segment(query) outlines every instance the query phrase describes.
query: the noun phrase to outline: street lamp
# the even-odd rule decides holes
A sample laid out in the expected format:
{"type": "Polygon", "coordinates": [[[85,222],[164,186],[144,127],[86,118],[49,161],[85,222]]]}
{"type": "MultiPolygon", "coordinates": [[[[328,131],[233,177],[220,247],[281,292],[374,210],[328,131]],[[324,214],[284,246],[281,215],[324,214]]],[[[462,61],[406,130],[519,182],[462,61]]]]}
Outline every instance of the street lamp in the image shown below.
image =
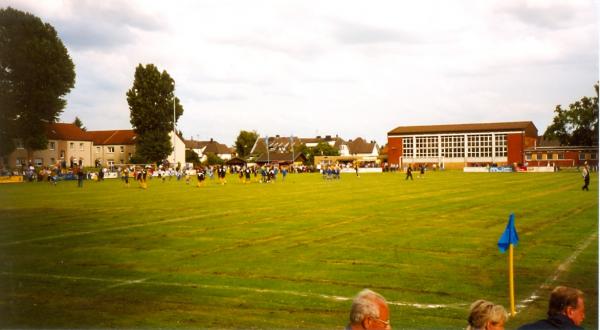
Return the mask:
{"type": "Polygon", "coordinates": [[[175,140],[176,130],[176,116],[175,97],[175,82],[173,79],[173,154],[174,158],[173,161],[173,165],[175,168],[176,160],[176,144],[175,140]]]}

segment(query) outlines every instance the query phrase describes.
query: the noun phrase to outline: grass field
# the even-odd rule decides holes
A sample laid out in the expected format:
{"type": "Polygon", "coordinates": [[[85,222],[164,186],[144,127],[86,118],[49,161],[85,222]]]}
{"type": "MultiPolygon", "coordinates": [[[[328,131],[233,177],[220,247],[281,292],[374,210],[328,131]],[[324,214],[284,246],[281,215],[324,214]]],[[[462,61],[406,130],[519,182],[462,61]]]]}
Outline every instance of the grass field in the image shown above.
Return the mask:
{"type": "Polygon", "coordinates": [[[390,301],[393,328],[464,329],[470,302],[482,298],[508,306],[507,255],[499,253],[496,244],[505,227],[510,213],[515,212],[520,241],[515,250],[517,316],[508,321],[509,330],[529,321],[544,318],[549,288],[559,284],[578,287],[586,293],[586,329],[598,328],[598,180],[593,172],[590,192],[581,192],[582,177],[576,172],[548,173],[466,173],[449,171],[427,173],[425,177],[406,182],[402,173],[343,175],[340,181],[325,181],[317,174],[289,175],[285,183],[244,185],[230,175],[226,186],[209,181],[201,188],[178,181],[151,181],[147,190],[140,189],[134,182],[128,189],[121,181],[87,182],[78,190],[76,182],[7,184],[0,186],[0,327],[9,328],[342,328],[347,322],[351,297],[365,287],[378,291],[390,301]],[[532,302],[526,300],[533,295],[540,296],[532,302]]]}

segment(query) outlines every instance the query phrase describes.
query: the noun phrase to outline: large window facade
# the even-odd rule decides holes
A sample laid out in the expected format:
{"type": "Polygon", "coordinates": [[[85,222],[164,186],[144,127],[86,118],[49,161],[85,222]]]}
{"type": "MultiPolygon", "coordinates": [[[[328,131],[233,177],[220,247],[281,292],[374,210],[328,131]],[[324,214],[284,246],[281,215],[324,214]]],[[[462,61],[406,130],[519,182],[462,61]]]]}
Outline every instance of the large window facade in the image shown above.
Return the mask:
{"type": "Polygon", "coordinates": [[[403,148],[402,151],[404,157],[410,158],[414,157],[413,150],[413,138],[411,137],[406,137],[402,139],[402,144],[403,148]]]}
{"type": "Polygon", "coordinates": [[[469,134],[459,134],[408,136],[402,138],[403,148],[403,157],[408,158],[424,159],[427,158],[479,158],[482,162],[481,158],[487,158],[492,161],[492,157],[497,158],[503,158],[508,156],[508,152],[507,133],[491,133],[469,134]]]}
{"type": "Polygon", "coordinates": [[[492,157],[492,134],[482,134],[480,135],[468,135],[468,157],[473,158],[492,157]]]}
{"type": "Polygon", "coordinates": [[[448,158],[460,158],[464,157],[464,136],[441,136],[442,152],[442,156],[448,158]]]}
{"type": "Polygon", "coordinates": [[[438,141],[438,136],[424,136],[420,137],[416,137],[416,158],[433,158],[439,156],[438,141]]]}
{"type": "Polygon", "coordinates": [[[496,134],[495,137],[495,156],[498,157],[506,157],[507,155],[507,135],[505,134],[496,134]]]}

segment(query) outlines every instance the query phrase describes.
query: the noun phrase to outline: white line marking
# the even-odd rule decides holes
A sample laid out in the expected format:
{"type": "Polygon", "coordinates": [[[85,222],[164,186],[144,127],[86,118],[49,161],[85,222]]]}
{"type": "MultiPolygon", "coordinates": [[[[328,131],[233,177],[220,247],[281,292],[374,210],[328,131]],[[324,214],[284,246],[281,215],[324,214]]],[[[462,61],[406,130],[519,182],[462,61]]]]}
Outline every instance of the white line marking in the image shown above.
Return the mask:
{"type": "Polygon", "coordinates": [[[149,278],[143,278],[143,279],[128,281],[124,281],[120,283],[115,284],[107,287],[107,289],[110,289],[121,286],[133,284],[138,284],[146,281],[149,278]]]}
{"type": "Polygon", "coordinates": [[[134,228],[149,226],[159,224],[173,223],[178,222],[182,222],[195,219],[199,219],[207,217],[211,217],[230,214],[233,212],[224,212],[220,213],[206,215],[198,215],[183,217],[172,219],[161,220],[150,222],[120,226],[95,230],[88,231],[67,233],[56,235],[35,238],[17,241],[2,243],[0,243],[0,246],[6,246],[15,245],[32,242],[56,239],[78,236],[93,234],[104,232],[115,231],[134,228]]]}
{"type": "MultiPolygon", "coordinates": [[[[315,297],[323,299],[338,301],[349,301],[354,298],[348,297],[322,294],[318,293],[283,290],[265,289],[237,286],[214,285],[174,282],[152,281],[147,281],[147,278],[132,280],[90,277],[36,273],[20,273],[0,272],[0,275],[12,277],[18,276],[25,277],[50,278],[62,280],[85,281],[95,281],[109,283],[114,283],[106,288],[108,289],[126,285],[144,284],[145,285],[168,286],[228,290],[233,290],[290,295],[305,297],[315,297]]],[[[539,292],[544,289],[550,287],[558,278],[576,259],[589,245],[596,238],[599,233],[595,232],[582,242],[577,248],[557,269],[546,281],[527,298],[522,300],[516,305],[520,309],[524,309],[532,302],[539,298],[539,292]]],[[[446,304],[429,304],[413,303],[397,301],[388,301],[388,305],[411,307],[419,309],[430,309],[453,308],[463,309],[468,305],[464,303],[446,304]]],[[[180,219],[174,220],[165,220],[160,222],[173,221],[184,221],[180,219]]]]}
{"type": "MultiPolygon", "coordinates": [[[[147,281],[147,278],[136,280],[130,280],[90,277],[63,275],[36,273],[20,273],[0,272],[0,276],[46,278],[50,278],[62,280],[85,281],[95,281],[109,283],[114,283],[106,288],[108,289],[126,285],[142,284],[144,285],[167,286],[228,290],[233,290],[246,291],[260,293],[268,293],[299,296],[302,297],[314,297],[328,300],[341,301],[351,301],[353,297],[348,297],[308,292],[303,292],[288,290],[282,290],[266,289],[237,286],[214,285],[174,282],[152,281],[147,281]]],[[[397,301],[388,301],[389,305],[408,307],[420,309],[459,308],[464,308],[467,304],[429,304],[413,303],[397,301]]]]}
{"type": "Polygon", "coordinates": [[[598,234],[599,233],[595,232],[589,236],[589,237],[582,241],[572,254],[560,264],[554,273],[546,279],[546,281],[536,289],[535,289],[529,297],[522,300],[518,303],[516,307],[520,309],[525,309],[530,304],[539,298],[542,290],[546,289],[551,287],[553,283],[557,280],[562,273],[567,270],[570,266],[583,251],[590,245],[593,240],[597,238],[598,234]]]}

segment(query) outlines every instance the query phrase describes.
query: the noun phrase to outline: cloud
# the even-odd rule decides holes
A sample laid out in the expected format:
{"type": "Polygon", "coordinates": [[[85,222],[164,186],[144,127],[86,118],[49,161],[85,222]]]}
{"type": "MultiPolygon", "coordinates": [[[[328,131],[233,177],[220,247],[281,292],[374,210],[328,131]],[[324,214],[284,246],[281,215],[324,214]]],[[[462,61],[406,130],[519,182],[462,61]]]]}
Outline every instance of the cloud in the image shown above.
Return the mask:
{"type": "Polygon", "coordinates": [[[568,4],[564,2],[548,1],[541,1],[537,2],[533,1],[520,1],[511,3],[509,2],[502,4],[498,7],[498,12],[515,18],[523,24],[536,27],[542,29],[547,29],[552,30],[557,29],[566,28],[578,23],[577,18],[580,14],[580,8],[577,8],[577,1],[568,4]]]}
{"type": "Polygon", "coordinates": [[[154,13],[146,12],[132,3],[112,0],[104,1],[83,0],[79,1],[49,2],[40,6],[38,1],[33,2],[26,0],[21,3],[11,5],[18,9],[29,11],[41,16],[43,21],[51,23],[56,29],[63,42],[74,49],[96,49],[109,50],[124,45],[130,44],[135,41],[138,31],[152,32],[163,30],[168,28],[164,22],[160,20],[160,16],[154,13]]]}
{"type": "Polygon", "coordinates": [[[68,122],[78,115],[90,129],[127,128],[130,124],[125,92],[131,87],[136,65],[152,63],[176,79],[176,93],[183,103],[185,111],[179,125],[186,136],[213,137],[229,145],[241,129],[257,131],[261,134],[294,134],[298,136],[337,134],[346,139],[359,136],[385,144],[386,132],[397,126],[492,121],[532,120],[542,131],[551,120],[555,104],[567,104],[593,92],[592,86],[598,79],[598,28],[593,6],[589,0],[519,0],[461,1],[429,0],[417,2],[381,1],[376,3],[337,1],[320,2],[263,0],[250,2],[228,1],[177,1],[174,5],[158,0],[89,1],[63,0],[0,0],[0,5],[6,4],[32,13],[56,27],[76,64],[77,80],[63,118],[68,122]]]}
{"type": "Polygon", "coordinates": [[[335,33],[335,37],[341,44],[354,45],[378,43],[417,43],[418,39],[413,35],[401,30],[397,29],[372,26],[360,23],[352,22],[339,22],[335,33]]]}

